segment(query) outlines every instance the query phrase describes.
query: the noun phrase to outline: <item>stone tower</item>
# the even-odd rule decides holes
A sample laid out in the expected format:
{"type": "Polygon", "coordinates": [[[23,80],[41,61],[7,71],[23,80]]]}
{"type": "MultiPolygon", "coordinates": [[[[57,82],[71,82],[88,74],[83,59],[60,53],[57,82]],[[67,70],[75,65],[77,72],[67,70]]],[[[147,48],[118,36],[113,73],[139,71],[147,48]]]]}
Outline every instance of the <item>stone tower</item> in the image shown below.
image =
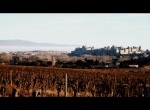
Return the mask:
{"type": "Polygon", "coordinates": [[[139,51],[141,51],[141,46],[139,46],[139,51]]]}
{"type": "Polygon", "coordinates": [[[132,53],[131,52],[131,49],[128,45],[128,54],[132,53]]]}

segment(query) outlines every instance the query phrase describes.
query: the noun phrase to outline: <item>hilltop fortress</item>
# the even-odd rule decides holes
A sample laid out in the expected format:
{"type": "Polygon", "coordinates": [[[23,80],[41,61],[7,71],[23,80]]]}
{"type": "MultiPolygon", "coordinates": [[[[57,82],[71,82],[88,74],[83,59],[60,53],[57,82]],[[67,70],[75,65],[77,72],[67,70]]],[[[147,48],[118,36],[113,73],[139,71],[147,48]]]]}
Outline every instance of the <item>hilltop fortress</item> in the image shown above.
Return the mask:
{"type": "Polygon", "coordinates": [[[74,51],[70,51],[72,52],[68,55],[73,56],[79,56],[84,54],[97,55],[115,55],[119,54],[120,56],[121,54],[124,55],[134,54],[132,53],[137,54],[143,54],[144,52],[145,51],[141,50],[141,46],[137,47],[133,46],[134,47],[129,47],[129,46],[126,48],[121,47],[123,46],[117,47],[113,45],[111,48],[108,46],[103,48],[95,49],[93,48],[95,47],[91,47],[83,46],[81,48],[79,47],[75,48],[75,49],[74,51]]]}

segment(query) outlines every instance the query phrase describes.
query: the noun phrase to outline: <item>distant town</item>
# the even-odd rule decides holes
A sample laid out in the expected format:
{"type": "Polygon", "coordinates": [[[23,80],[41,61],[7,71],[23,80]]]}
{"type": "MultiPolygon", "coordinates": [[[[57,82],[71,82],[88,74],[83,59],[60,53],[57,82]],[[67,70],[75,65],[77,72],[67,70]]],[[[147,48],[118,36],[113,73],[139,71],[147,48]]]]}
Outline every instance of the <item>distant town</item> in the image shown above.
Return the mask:
{"type": "Polygon", "coordinates": [[[133,46],[134,47],[121,47],[123,46],[118,47],[113,45],[114,46],[109,46],[97,49],[96,49],[93,47],[81,46],[83,47],[76,47],[74,51],[69,52],[57,51],[37,51],[39,50],[31,51],[26,51],[6,52],[1,52],[0,55],[0,63],[3,65],[9,64],[10,65],[17,65],[36,66],[43,66],[50,67],[52,66],[66,68],[92,68],[96,69],[100,68],[119,67],[121,68],[126,67],[138,67],[149,66],[150,64],[150,51],[148,50],[142,50],[141,46],[137,47],[133,46]]]}

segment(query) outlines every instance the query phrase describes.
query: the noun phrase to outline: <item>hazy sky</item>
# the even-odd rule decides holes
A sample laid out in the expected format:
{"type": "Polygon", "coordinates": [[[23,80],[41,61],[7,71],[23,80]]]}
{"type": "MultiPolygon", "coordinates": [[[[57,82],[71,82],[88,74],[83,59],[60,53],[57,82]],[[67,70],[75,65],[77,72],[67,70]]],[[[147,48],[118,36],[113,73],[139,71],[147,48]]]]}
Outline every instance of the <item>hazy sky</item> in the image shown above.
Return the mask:
{"type": "Polygon", "coordinates": [[[15,39],[25,40],[37,42],[42,43],[48,43],[69,44],[73,44],[82,45],[93,46],[96,48],[100,48],[106,46],[111,46],[113,45],[126,47],[129,46],[137,46],[141,45],[142,49],[150,49],[150,39],[149,41],[150,33],[150,14],[148,13],[92,13],[17,13],[0,13],[0,40],[15,39]]]}

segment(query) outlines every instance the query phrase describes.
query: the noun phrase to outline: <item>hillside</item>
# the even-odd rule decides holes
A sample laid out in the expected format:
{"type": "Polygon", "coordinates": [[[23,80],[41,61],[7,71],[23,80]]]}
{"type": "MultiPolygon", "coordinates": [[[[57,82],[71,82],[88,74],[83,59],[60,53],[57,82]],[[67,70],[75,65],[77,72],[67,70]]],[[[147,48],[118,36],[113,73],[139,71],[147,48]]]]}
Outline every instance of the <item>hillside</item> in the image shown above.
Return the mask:
{"type": "Polygon", "coordinates": [[[39,46],[52,47],[76,47],[80,45],[75,45],[61,44],[47,43],[38,43],[29,41],[21,40],[0,40],[0,46],[39,46]]]}

